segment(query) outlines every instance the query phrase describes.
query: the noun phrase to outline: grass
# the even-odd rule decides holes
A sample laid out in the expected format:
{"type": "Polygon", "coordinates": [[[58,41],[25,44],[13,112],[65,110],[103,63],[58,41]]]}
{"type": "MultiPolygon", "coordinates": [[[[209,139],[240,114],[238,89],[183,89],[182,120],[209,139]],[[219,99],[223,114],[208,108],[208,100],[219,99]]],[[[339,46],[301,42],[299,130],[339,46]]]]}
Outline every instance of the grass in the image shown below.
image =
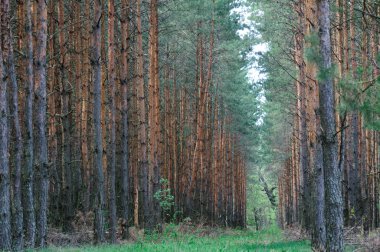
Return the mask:
{"type": "Polygon", "coordinates": [[[230,252],[245,251],[311,251],[309,241],[288,241],[283,235],[281,230],[275,227],[261,231],[254,231],[250,229],[244,230],[227,230],[211,228],[201,228],[184,231],[178,226],[168,225],[162,235],[156,234],[144,237],[133,243],[118,245],[105,245],[94,247],[64,248],[51,247],[42,251],[44,252],[96,252],[112,252],[131,251],[136,252],[155,251],[160,252],[173,251],[177,252],[194,251],[217,252],[226,251],[230,252]]]}

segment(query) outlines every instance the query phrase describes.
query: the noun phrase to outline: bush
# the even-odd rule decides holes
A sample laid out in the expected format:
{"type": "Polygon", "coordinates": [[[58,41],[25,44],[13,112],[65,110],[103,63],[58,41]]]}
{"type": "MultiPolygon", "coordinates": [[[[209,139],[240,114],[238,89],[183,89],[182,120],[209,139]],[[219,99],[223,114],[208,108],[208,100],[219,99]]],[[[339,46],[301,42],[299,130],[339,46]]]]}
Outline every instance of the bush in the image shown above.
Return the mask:
{"type": "Polygon", "coordinates": [[[174,205],[174,197],[171,192],[170,188],[168,186],[168,180],[163,178],[160,179],[161,189],[154,194],[154,199],[158,201],[162,210],[164,216],[169,219],[172,219],[172,208],[174,205]]]}

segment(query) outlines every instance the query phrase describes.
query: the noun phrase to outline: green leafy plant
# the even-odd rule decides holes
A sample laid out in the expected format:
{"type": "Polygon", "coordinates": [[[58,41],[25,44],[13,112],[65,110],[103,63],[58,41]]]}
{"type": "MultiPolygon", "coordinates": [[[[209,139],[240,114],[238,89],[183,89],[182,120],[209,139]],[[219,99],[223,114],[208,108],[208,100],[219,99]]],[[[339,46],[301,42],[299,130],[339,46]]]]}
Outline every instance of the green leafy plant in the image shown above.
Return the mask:
{"type": "Polygon", "coordinates": [[[158,201],[159,201],[160,205],[165,216],[170,216],[170,214],[171,210],[174,205],[174,197],[171,192],[170,188],[168,186],[168,180],[164,178],[161,178],[160,182],[161,186],[161,189],[157,191],[154,195],[154,199],[158,201]]]}

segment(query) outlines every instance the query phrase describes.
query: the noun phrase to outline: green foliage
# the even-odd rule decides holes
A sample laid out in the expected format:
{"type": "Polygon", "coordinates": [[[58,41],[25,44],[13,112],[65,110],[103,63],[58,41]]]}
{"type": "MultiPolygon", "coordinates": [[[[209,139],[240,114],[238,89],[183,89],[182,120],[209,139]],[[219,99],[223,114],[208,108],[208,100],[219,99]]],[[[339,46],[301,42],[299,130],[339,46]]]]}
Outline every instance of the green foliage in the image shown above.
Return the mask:
{"type": "Polygon", "coordinates": [[[168,225],[161,236],[146,236],[142,242],[122,245],[107,245],[95,247],[67,248],[52,248],[43,250],[43,252],[57,251],[66,252],[75,252],[79,251],[90,252],[106,251],[104,252],[129,251],[157,251],[161,252],[170,251],[226,251],[230,252],[245,251],[310,251],[310,242],[301,240],[295,241],[290,241],[285,238],[280,230],[276,227],[272,227],[266,230],[257,232],[252,230],[224,230],[217,228],[210,228],[188,227],[192,229],[187,232],[180,231],[183,226],[168,225]]]}
{"type": "Polygon", "coordinates": [[[367,83],[366,84],[368,88],[363,92],[362,91],[361,98],[362,102],[361,103],[359,109],[362,113],[363,114],[365,126],[369,129],[376,130],[380,130],[380,78],[378,77],[377,79],[367,83]]]}
{"type": "Polygon", "coordinates": [[[260,230],[267,229],[276,224],[276,209],[273,208],[270,203],[267,196],[263,190],[263,188],[259,181],[258,177],[254,172],[249,178],[248,192],[247,211],[247,217],[248,225],[252,226],[256,229],[260,230]]]}
{"type": "Polygon", "coordinates": [[[318,66],[319,71],[318,72],[318,80],[323,81],[335,77],[336,73],[336,66],[332,65],[329,69],[325,69],[323,65],[322,64],[322,56],[320,52],[319,43],[319,38],[318,33],[315,31],[310,34],[311,35],[306,36],[305,41],[307,46],[305,51],[305,55],[306,59],[309,63],[312,63],[318,66]]]}
{"type": "Polygon", "coordinates": [[[334,64],[329,68],[324,68],[320,67],[318,72],[317,77],[320,82],[323,81],[327,81],[325,80],[331,79],[331,80],[335,77],[336,73],[336,67],[334,64]]]}
{"type": "Polygon", "coordinates": [[[380,122],[379,118],[380,114],[380,78],[375,79],[367,81],[360,81],[357,77],[355,78],[352,76],[360,76],[364,74],[362,68],[359,68],[356,73],[352,73],[346,77],[342,78],[339,82],[338,86],[340,90],[341,97],[339,105],[338,103],[338,108],[340,112],[359,112],[363,115],[365,127],[372,130],[380,130],[380,122]]]}
{"type": "Polygon", "coordinates": [[[339,105],[338,103],[338,109],[341,111],[349,111],[349,112],[357,110],[359,107],[358,97],[360,93],[360,87],[359,83],[352,78],[352,76],[347,76],[349,77],[342,78],[339,82],[338,86],[341,91],[341,101],[339,105]]]}
{"type": "Polygon", "coordinates": [[[306,59],[309,63],[313,63],[319,66],[322,61],[322,58],[319,51],[319,37],[317,32],[310,32],[312,33],[305,37],[305,41],[308,46],[306,47],[305,52],[305,57],[306,59]]]}
{"type": "MultiPolygon", "coordinates": [[[[194,70],[196,62],[198,35],[203,39],[205,68],[209,57],[211,25],[211,20],[214,20],[215,25],[214,48],[213,52],[214,62],[212,72],[212,82],[209,90],[224,110],[218,116],[221,121],[226,114],[232,116],[232,125],[227,130],[241,135],[241,147],[255,145],[256,133],[256,123],[259,117],[257,100],[258,90],[254,89],[247,77],[247,68],[249,64],[247,56],[252,42],[249,38],[241,39],[236,32],[244,26],[239,23],[239,15],[231,12],[235,7],[242,5],[242,1],[225,0],[205,1],[198,0],[194,1],[180,0],[178,1],[170,1],[161,8],[162,13],[161,17],[163,21],[160,25],[164,27],[176,27],[170,30],[168,36],[162,36],[160,42],[161,62],[175,68],[177,75],[177,85],[187,88],[190,103],[194,102],[196,98],[194,97],[195,89],[194,81],[197,81],[197,74],[194,70]],[[165,58],[169,49],[169,59],[165,58]],[[170,13],[170,17],[165,17],[166,13],[170,13]]],[[[185,136],[191,135],[189,129],[185,127],[185,136]]],[[[165,83],[163,75],[161,83],[165,83]]]]}
{"type": "MultiPolygon", "coordinates": [[[[255,61],[267,78],[252,85],[252,90],[255,95],[256,117],[260,118],[261,122],[255,125],[254,140],[255,145],[249,151],[254,153],[250,159],[249,168],[250,166],[247,196],[247,213],[248,223],[260,229],[264,229],[276,223],[276,209],[272,207],[267,195],[263,190],[263,185],[259,179],[260,175],[264,176],[269,187],[273,188],[277,183],[277,179],[284,160],[288,157],[288,144],[291,134],[291,126],[293,122],[292,108],[298,99],[294,94],[294,82],[297,75],[297,70],[291,57],[289,57],[292,53],[289,49],[289,44],[294,44],[293,31],[288,29],[294,21],[286,18],[293,13],[292,7],[283,0],[277,1],[251,0],[252,14],[250,18],[254,23],[256,32],[251,38],[251,45],[267,43],[269,51],[260,53],[260,57],[252,57],[251,60],[255,61]]],[[[248,247],[252,250],[259,250],[263,247],[248,247]]],[[[273,191],[277,199],[277,190],[273,191]]]]}
{"type": "Polygon", "coordinates": [[[163,212],[165,215],[169,214],[171,210],[174,205],[174,197],[171,192],[170,188],[168,187],[168,183],[169,181],[167,179],[161,178],[160,182],[161,186],[161,189],[157,191],[154,195],[154,199],[155,199],[160,202],[159,203],[163,212]]]}

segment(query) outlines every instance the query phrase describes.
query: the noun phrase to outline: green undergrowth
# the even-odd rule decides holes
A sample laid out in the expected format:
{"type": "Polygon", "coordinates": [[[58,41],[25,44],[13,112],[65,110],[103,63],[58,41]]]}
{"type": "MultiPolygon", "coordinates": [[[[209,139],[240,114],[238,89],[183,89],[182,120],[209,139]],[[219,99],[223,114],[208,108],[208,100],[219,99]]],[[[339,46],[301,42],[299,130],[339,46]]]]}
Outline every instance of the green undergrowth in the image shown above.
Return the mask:
{"type": "Polygon", "coordinates": [[[289,241],[283,235],[281,230],[275,227],[261,231],[255,231],[249,228],[244,230],[228,229],[175,225],[167,225],[162,234],[156,234],[150,235],[140,238],[133,242],[117,245],[111,245],[93,246],[73,248],[65,248],[51,247],[41,251],[46,252],[56,251],[67,252],[98,252],[103,251],[107,252],[126,251],[157,251],[161,252],[170,251],[229,251],[311,251],[309,241],[289,241]]]}

